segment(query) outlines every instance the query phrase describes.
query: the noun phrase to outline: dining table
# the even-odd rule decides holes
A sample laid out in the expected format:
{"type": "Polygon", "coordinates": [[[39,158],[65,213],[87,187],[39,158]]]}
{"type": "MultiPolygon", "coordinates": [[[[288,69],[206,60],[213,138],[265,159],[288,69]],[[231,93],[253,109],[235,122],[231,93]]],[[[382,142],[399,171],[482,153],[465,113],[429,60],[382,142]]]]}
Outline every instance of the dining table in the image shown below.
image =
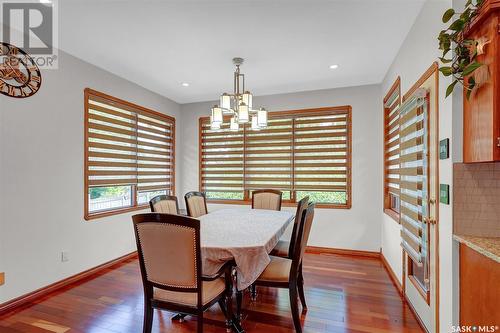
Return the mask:
{"type": "Polygon", "coordinates": [[[223,266],[229,262],[234,263],[235,275],[235,284],[238,304],[237,314],[233,321],[233,329],[237,332],[244,332],[241,326],[241,299],[243,291],[254,283],[270,262],[270,253],[295,217],[291,211],[279,211],[259,209],[254,209],[247,207],[240,207],[236,208],[224,208],[213,211],[196,218],[200,220],[200,239],[203,275],[209,277],[216,275],[223,266]]]}
{"type": "Polygon", "coordinates": [[[198,217],[200,221],[200,237],[203,274],[209,276],[216,274],[223,265],[229,261],[234,261],[238,278],[236,285],[238,291],[248,288],[260,275],[271,261],[269,254],[276,245],[290,223],[294,218],[294,214],[289,211],[279,211],[245,208],[230,208],[216,210],[205,215],[198,217]]]}

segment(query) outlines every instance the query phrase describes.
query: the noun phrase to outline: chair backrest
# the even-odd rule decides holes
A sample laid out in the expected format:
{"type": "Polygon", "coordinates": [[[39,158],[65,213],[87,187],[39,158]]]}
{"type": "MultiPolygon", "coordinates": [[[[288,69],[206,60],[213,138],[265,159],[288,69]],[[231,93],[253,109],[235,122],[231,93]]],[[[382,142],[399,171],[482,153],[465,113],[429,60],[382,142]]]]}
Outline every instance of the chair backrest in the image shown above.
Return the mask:
{"type": "Polygon", "coordinates": [[[162,195],[158,195],[151,199],[149,203],[152,212],[162,213],[169,214],[174,214],[178,215],[179,213],[178,200],[176,196],[162,195]]]}
{"type": "Polygon", "coordinates": [[[185,199],[187,212],[189,216],[195,218],[204,215],[208,213],[205,194],[201,192],[192,191],[185,194],[185,199]]]}
{"type": "Polygon", "coordinates": [[[268,189],[259,190],[253,191],[252,196],[252,209],[263,209],[274,210],[281,211],[282,192],[277,190],[268,189]]]}
{"type": "Polygon", "coordinates": [[[307,197],[302,198],[298,203],[292,231],[289,248],[288,253],[288,257],[291,258],[293,257],[294,249],[295,245],[297,241],[297,234],[298,236],[300,222],[302,218],[303,212],[307,209],[309,201],[309,196],[305,196],[307,197]]]}
{"type": "Polygon", "coordinates": [[[301,221],[299,225],[299,229],[292,259],[292,268],[291,272],[297,275],[299,267],[302,262],[302,260],[307,244],[313,220],[314,216],[314,203],[310,203],[307,208],[307,209],[303,211],[301,221]]]}
{"type": "Polygon", "coordinates": [[[141,273],[145,289],[154,287],[167,290],[191,292],[197,292],[201,296],[201,260],[200,237],[200,221],[188,217],[169,214],[147,213],[132,216],[139,258],[141,273]]]}

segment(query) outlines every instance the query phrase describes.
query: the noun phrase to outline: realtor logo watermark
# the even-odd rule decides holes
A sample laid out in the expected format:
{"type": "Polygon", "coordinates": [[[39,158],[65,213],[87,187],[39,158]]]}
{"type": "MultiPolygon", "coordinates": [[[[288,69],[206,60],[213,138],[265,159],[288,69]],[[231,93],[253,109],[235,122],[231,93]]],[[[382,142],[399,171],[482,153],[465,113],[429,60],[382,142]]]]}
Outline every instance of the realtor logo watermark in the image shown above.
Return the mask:
{"type": "Polygon", "coordinates": [[[58,47],[58,0],[0,0],[0,15],[2,23],[1,28],[1,37],[0,41],[17,46],[23,50],[31,56],[39,68],[48,69],[57,69],[58,47]]]}
{"type": "Polygon", "coordinates": [[[451,333],[456,333],[460,332],[460,333],[464,332],[477,333],[482,332],[487,333],[500,332],[500,330],[499,326],[493,325],[486,326],[474,325],[463,325],[461,326],[452,326],[451,329],[451,333]]]}

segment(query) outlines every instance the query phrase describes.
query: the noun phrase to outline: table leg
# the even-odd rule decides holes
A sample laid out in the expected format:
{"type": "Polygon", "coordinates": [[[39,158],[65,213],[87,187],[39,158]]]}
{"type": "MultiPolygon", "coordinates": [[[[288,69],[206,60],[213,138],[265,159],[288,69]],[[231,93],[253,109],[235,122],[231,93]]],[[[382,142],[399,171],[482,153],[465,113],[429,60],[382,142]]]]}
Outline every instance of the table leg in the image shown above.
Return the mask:
{"type": "Polygon", "coordinates": [[[237,312],[236,314],[239,319],[240,322],[242,318],[241,310],[242,310],[243,292],[244,291],[237,290],[236,294],[237,306],[237,312]]]}
{"type": "Polygon", "coordinates": [[[257,297],[257,293],[256,286],[255,284],[252,284],[250,288],[251,297],[252,301],[255,301],[257,297]]]}
{"type": "Polygon", "coordinates": [[[237,278],[238,280],[236,268],[235,270],[234,268],[233,275],[233,280],[234,286],[236,290],[236,319],[237,317],[239,323],[241,323],[242,316],[241,312],[242,308],[243,295],[243,291],[238,290],[237,283],[237,278]]]}

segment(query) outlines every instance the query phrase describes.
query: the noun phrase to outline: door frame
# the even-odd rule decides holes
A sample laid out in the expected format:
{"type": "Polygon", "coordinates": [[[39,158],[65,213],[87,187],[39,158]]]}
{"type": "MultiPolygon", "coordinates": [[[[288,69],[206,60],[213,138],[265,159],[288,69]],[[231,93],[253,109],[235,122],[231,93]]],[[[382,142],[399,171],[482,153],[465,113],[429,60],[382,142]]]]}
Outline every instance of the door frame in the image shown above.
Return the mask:
{"type": "MultiPolygon", "coordinates": [[[[435,134],[434,140],[432,140],[432,145],[429,145],[429,149],[433,149],[434,154],[429,157],[429,163],[433,163],[433,171],[435,178],[434,190],[437,195],[439,194],[439,79],[438,62],[434,62],[414,84],[403,96],[402,103],[411,97],[414,92],[425,84],[432,85],[434,98],[428,102],[434,104],[434,117],[433,122],[435,134]],[[434,80],[429,80],[434,76],[434,80]]],[[[421,295],[430,307],[430,314],[434,313],[434,320],[430,322],[434,324],[434,332],[439,333],[440,330],[439,313],[440,300],[439,295],[440,290],[439,249],[439,198],[436,196],[434,204],[434,214],[435,224],[429,223],[429,245],[428,249],[429,255],[434,257],[434,268],[431,272],[434,276],[434,292],[429,287],[429,296],[425,300],[425,295],[421,295]],[[434,299],[433,305],[431,305],[432,295],[434,299]],[[433,242],[432,251],[431,250],[431,241],[433,242]],[[434,312],[432,308],[434,305],[434,312]]],[[[406,280],[412,281],[408,277],[409,270],[407,269],[410,259],[403,249],[402,259],[403,263],[402,272],[402,277],[403,297],[415,314],[421,326],[426,330],[428,330],[416,309],[408,297],[406,280]]],[[[418,287],[414,287],[420,292],[418,287]]]]}

